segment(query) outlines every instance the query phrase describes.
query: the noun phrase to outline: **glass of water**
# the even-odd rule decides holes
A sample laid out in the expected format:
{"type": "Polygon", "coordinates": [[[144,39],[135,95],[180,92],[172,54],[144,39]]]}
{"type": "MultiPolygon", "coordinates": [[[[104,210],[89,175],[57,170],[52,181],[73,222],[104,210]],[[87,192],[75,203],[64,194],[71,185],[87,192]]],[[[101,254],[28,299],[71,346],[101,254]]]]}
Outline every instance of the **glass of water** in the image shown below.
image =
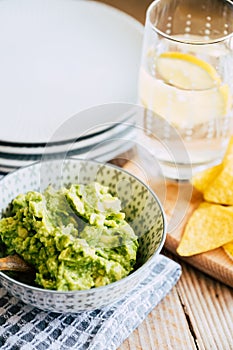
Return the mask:
{"type": "Polygon", "coordinates": [[[195,173],[220,162],[232,132],[232,124],[233,110],[232,106],[233,84],[233,5],[232,1],[216,0],[155,0],[147,10],[142,58],[139,77],[139,97],[140,103],[144,108],[144,131],[151,141],[154,153],[159,160],[165,176],[180,179],[188,179],[195,173]]]}

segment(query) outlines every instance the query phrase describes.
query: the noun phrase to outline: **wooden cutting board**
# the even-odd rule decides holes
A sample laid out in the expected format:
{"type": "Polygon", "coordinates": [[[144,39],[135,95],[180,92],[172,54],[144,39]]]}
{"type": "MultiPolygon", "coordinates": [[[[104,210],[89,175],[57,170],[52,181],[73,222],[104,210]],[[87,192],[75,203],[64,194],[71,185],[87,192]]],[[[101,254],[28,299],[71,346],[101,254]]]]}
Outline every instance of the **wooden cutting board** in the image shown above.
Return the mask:
{"type": "Polygon", "coordinates": [[[129,160],[124,166],[125,169],[139,178],[152,188],[159,198],[164,208],[168,223],[167,234],[165,244],[165,248],[188,263],[211,276],[220,281],[232,287],[233,287],[233,262],[224,251],[221,247],[217,249],[190,257],[180,257],[176,252],[179,243],[186,224],[190,216],[202,200],[201,194],[195,190],[189,182],[178,182],[154,177],[142,170],[137,161],[129,160]]]}

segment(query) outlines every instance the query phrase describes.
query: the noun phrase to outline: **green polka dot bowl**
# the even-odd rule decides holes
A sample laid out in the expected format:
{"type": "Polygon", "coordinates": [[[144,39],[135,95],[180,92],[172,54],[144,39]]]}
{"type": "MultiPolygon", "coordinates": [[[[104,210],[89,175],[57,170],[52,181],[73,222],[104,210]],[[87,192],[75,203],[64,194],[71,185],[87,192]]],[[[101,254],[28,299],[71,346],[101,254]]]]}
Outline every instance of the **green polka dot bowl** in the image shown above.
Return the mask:
{"type": "Polygon", "coordinates": [[[146,271],[152,264],[156,263],[156,257],[160,252],[163,246],[166,235],[166,223],[164,211],[156,194],[141,181],[133,175],[122,169],[113,165],[100,163],[88,160],[81,160],[69,158],[69,159],[46,161],[34,164],[11,173],[0,180],[0,196],[1,200],[0,211],[4,213],[8,205],[18,194],[33,190],[34,191],[42,191],[50,184],[58,188],[74,183],[81,183],[85,184],[94,181],[109,187],[110,192],[121,200],[122,211],[126,213],[126,219],[132,227],[137,235],[139,244],[136,267],[128,276],[120,280],[101,287],[93,288],[88,290],[68,291],[58,291],[39,288],[15,277],[14,278],[8,273],[0,272],[0,281],[4,288],[12,295],[20,299],[24,302],[44,310],[56,312],[77,312],[91,310],[104,307],[118,300],[137,286],[136,285],[142,281],[146,271]]]}

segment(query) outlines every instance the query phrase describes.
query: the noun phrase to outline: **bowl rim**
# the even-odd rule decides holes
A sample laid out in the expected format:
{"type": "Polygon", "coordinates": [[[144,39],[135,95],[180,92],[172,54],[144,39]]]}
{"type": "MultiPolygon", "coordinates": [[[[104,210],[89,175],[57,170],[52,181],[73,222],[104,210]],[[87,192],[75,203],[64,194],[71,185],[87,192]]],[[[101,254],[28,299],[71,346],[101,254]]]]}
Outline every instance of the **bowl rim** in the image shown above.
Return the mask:
{"type": "MultiPolygon", "coordinates": [[[[165,212],[161,203],[158,197],[154,191],[144,182],[139,178],[133,174],[117,165],[110,163],[105,163],[98,161],[90,159],[83,159],[71,157],[64,158],[65,161],[84,162],[92,163],[96,165],[106,166],[115,169],[132,177],[142,185],[150,193],[157,203],[162,217],[163,227],[161,239],[158,245],[156,250],[150,258],[141,266],[134,270],[128,275],[117,281],[108,284],[104,286],[89,288],[91,289],[79,290],[71,290],[67,291],[53,290],[42,288],[30,285],[16,280],[0,270],[0,280],[4,279],[18,286],[35,292],[52,294],[59,295],[67,295],[65,294],[74,295],[84,295],[98,291],[110,289],[119,286],[127,281],[134,279],[142,272],[146,269],[150,268],[157,256],[161,251],[164,245],[166,237],[167,231],[167,222],[165,212]]],[[[14,174],[29,168],[33,167],[42,163],[41,161],[37,161],[32,163],[28,165],[15,170],[0,179],[0,187],[5,179],[10,177],[14,174]]],[[[49,163],[58,161],[58,159],[50,159],[42,162],[49,163]]]]}

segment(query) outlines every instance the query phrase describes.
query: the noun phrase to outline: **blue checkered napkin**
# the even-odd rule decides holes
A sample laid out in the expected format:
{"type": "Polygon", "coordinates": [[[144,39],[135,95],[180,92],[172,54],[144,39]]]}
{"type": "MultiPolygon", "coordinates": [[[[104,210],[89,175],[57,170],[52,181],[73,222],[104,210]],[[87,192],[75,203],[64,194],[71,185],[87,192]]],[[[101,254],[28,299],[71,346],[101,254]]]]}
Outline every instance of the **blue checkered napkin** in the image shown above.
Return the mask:
{"type": "Polygon", "coordinates": [[[46,312],[25,304],[14,297],[9,296],[6,292],[4,288],[0,288],[0,349],[3,350],[67,350],[71,349],[80,350],[113,350],[117,348],[143,320],[152,309],[160,302],[176,283],[180,276],[181,272],[180,265],[168,258],[162,255],[158,255],[156,262],[148,271],[144,279],[132,292],[128,294],[121,300],[105,308],[87,312],[72,314],[62,314],[51,312],[46,312]]]}

